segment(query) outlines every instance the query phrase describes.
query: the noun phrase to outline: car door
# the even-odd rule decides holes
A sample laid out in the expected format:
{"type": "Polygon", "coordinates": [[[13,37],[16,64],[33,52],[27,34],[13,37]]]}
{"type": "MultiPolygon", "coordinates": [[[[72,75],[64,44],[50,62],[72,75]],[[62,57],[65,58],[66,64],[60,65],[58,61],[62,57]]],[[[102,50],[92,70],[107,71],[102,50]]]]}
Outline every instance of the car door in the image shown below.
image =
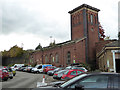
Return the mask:
{"type": "Polygon", "coordinates": [[[111,90],[120,90],[120,76],[116,75],[112,75],[111,78],[111,90]]]}
{"type": "MultiPolygon", "coordinates": [[[[72,83],[69,87],[68,85],[68,88],[72,88],[73,89],[74,87],[74,90],[76,86],[81,86],[85,89],[83,90],[111,90],[110,85],[109,87],[110,83],[109,85],[110,80],[109,82],[109,76],[107,75],[92,75],[88,76],[82,79],[77,81],[73,84],[72,83]]],[[[79,90],[79,89],[78,88],[78,90],[79,90]]]]}

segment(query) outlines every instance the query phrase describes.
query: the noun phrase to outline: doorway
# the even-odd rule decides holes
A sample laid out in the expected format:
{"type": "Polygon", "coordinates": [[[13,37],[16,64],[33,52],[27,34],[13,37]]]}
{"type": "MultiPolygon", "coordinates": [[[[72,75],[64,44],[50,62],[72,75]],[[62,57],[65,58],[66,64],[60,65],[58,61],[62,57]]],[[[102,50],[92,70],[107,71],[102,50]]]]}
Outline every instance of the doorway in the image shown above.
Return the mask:
{"type": "Polygon", "coordinates": [[[120,73],[120,59],[115,59],[116,63],[116,72],[119,73],[120,73]]]}

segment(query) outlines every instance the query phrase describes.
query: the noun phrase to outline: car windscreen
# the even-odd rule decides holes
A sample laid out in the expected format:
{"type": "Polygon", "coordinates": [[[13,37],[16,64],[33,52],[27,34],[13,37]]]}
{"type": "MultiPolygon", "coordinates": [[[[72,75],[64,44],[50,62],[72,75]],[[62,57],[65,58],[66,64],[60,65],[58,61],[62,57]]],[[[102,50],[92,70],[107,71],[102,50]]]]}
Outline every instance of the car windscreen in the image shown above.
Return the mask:
{"type": "Polygon", "coordinates": [[[35,68],[37,68],[42,65],[36,65],[35,68]]]}
{"type": "Polygon", "coordinates": [[[56,68],[55,71],[59,70],[61,68],[56,68]]]}
{"type": "Polygon", "coordinates": [[[2,72],[7,72],[7,70],[2,70],[2,72]]]}
{"type": "Polygon", "coordinates": [[[53,67],[49,66],[48,69],[54,69],[56,67],[53,67]]]}
{"type": "Polygon", "coordinates": [[[69,71],[67,71],[63,74],[67,75],[69,71]]]}
{"type": "Polygon", "coordinates": [[[67,70],[63,70],[56,72],[56,74],[58,74],[66,71],[67,70]]]}
{"type": "Polygon", "coordinates": [[[76,77],[69,80],[61,85],[60,87],[63,88],[67,86],[77,80],[83,77],[87,76],[87,74],[82,74],[78,76],[76,76],[76,77]]]}
{"type": "Polygon", "coordinates": [[[85,71],[85,69],[84,68],[76,67],[71,68],[73,69],[77,69],[85,71]]]}

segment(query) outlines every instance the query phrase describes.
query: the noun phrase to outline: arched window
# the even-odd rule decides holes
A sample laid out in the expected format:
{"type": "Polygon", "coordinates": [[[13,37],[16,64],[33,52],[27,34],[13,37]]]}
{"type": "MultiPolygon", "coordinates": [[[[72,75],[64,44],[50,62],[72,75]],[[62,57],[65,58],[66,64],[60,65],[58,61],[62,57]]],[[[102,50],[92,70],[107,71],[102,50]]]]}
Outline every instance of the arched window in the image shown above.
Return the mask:
{"type": "Polygon", "coordinates": [[[67,60],[66,64],[68,65],[71,64],[71,55],[69,50],[67,53],[67,60]]]}
{"type": "Polygon", "coordinates": [[[56,56],[56,63],[59,63],[59,57],[57,52],[55,58],[56,56]]]}
{"type": "Polygon", "coordinates": [[[45,59],[45,64],[49,63],[48,62],[48,56],[46,54],[45,59]]]}
{"type": "Polygon", "coordinates": [[[50,54],[50,62],[51,64],[53,59],[52,58],[52,54],[50,54]]]}
{"type": "Polygon", "coordinates": [[[95,16],[95,24],[97,24],[97,16],[95,16]]]}
{"type": "Polygon", "coordinates": [[[74,27],[75,23],[75,16],[73,16],[72,24],[74,27]]]}
{"type": "Polygon", "coordinates": [[[79,13],[78,18],[78,22],[80,25],[80,20],[81,18],[79,13]]]}
{"type": "Polygon", "coordinates": [[[91,14],[90,16],[91,24],[93,24],[93,15],[91,14]]]}

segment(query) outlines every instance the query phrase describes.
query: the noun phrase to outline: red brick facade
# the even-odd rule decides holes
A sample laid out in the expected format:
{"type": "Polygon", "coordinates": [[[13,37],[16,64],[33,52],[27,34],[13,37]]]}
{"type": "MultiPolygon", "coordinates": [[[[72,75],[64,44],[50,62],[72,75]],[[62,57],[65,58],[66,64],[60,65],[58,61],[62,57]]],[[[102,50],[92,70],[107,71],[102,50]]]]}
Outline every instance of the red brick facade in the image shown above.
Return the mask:
{"type": "Polygon", "coordinates": [[[99,37],[98,18],[98,13],[99,9],[95,8],[85,4],[82,5],[76,8],[69,12],[71,16],[71,40],[69,41],[64,42],[51,47],[45,47],[43,51],[38,51],[32,54],[31,56],[31,60],[38,63],[49,63],[54,65],[59,66],[61,65],[66,66],[74,62],[77,63],[83,62],[84,63],[90,63],[94,62],[95,58],[95,43],[99,41],[99,37]]]}

